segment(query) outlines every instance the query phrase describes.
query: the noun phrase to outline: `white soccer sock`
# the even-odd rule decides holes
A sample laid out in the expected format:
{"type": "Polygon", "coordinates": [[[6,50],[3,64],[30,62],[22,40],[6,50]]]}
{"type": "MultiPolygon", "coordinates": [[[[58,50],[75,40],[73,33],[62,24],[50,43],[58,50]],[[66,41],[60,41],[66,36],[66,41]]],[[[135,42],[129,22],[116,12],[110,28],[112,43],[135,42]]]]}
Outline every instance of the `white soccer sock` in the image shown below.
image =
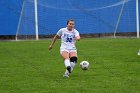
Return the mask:
{"type": "Polygon", "coordinates": [[[65,59],[64,62],[66,69],[68,66],[72,66],[70,64],[70,60],[69,59],[65,59]]]}
{"type": "Polygon", "coordinates": [[[67,69],[66,70],[64,74],[65,75],[69,75],[69,73],[67,69]]]}
{"type": "MultiPolygon", "coordinates": [[[[70,61],[69,59],[65,59],[64,62],[66,68],[69,67],[67,66],[71,66],[70,61]]],[[[64,74],[67,75],[69,75],[69,70],[68,72],[67,68],[64,74]]]]}
{"type": "Polygon", "coordinates": [[[75,62],[70,62],[71,66],[71,72],[74,68],[75,64],[75,62]]]}

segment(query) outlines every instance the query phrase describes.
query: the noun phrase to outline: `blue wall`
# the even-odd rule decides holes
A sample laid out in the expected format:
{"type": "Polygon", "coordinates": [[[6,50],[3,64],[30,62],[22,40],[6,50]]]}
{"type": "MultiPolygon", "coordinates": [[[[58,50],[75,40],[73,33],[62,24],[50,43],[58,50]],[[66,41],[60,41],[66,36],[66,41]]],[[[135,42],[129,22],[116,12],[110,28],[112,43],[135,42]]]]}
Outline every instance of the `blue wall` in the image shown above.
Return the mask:
{"type": "MultiPolygon", "coordinates": [[[[75,19],[76,23],[76,29],[82,34],[84,34],[89,33],[87,34],[94,33],[113,33],[117,22],[118,21],[118,17],[120,13],[121,8],[123,4],[122,0],[88,0],[88,3],[87,0],[59,0],[59,2],[56,0],[40,0],[38,3],[38,9],[41,10],[39,11],[44,10],[44,12],[40,12],[39,15],[39,25],[44,28],[39,28],[40,33],[49,34],[54,34],[58,31],[60,27],[65,27],[67,18],[68,19],[71,18],[75,19]]],[[[135,0],[125,0],[126,2],[124,6],[122,15],[118,27],[117,32],[136,32],[136,19],[135,0]]]]}
{"type": "MultiPolygon", "coordinates": [[[[100,12],[96,13],[93,11],[65,11],[61,9],[60,10],[56,9],[46,6],[45,8],[45,5],[57,5],[57,7],[65,6],[64,1],[70,6],[65,5],[66,9],[72,8],[71,9],[77,8],[82,8],[83,4],[86,6],[83,8],[87,8],[87,9],[94,5],[89,5],[93,2],[91,0],[89,4],[87,1],[85,4],[82,0],[59,0],[59,3],[58,0],[38,0],[38,9],[39,11],[43,11],[45,12],[40,12],[38,13],[39,19],[39,34],[55,34],[61,27],[65,27],[66,23],[66,20],[70,18],[74,18],[76,22],[76,27],[80,32],[81,33],[106,33],[111,32],[114,30],[114,26],[111,25],[115,25],[116,21],[112,21],[115,20],[117,20],[116,19],[110,16],[108,12],[108,14],[103,13],[109,11],[107,10],[100,10],[100,12]],[[111,23],[108,23],[108,21],[104,19],[108,18],[109,17],[110,17],[111,23]],[[79,6],[77,7],[74,5],[79,4],[79,6]],[[75,3],[70,3],[69,1],[73,2],[75,3]],[[76,14],[79,13],[79,15],[76,14]],[[49,15],[48,13],[49,11],[49,15]]],[[[0,25],[0,35],[15,35],[16,33],[18,23],[21,9],[22,7],[23,0],[0,0],[0,25]]],[[[118,32],[134,32],[136,31],[135,26],[135,0],[127,0],[130,1],[124,8],[124,13],[126,9],[126,13],[123,14],[121,18],[120,24],[118,28],[118,32]],[[129,22],[125,21],[128,20],[127,17],[129,18],[129,22]],[[129,13],[128,9],[131,9],[129,13]],[[124,15],[128,13],[130,14],[128,15],[124,15]],[[133,23],[129,23],[130,21],[133,23]]],[[[32,22],[31,26],[27,27],[30,30],[33,30],[34,23],[32,22]]],[[[116,13],[120,11],[114,8],[114,10],[110,10],[111,12],[115,11],[116,12],[112,14],[112,16],[116,13]]],[[[114,2],[123,1],[121,0],[112,0],[107,2],[111,3],[114,2]]],[[[97,4],[96,4],[93,6],[97,7],[97,4]]],[[[105,2],[107,1],[105,0],[101,0],[105,2]]],[[[108,4],[106,3],[105,3],[103,4],[108,4]]],[[[29,7],[30,9],[32,8],[30,7],[29,7]]],[[[87,0],[83,0],[85,1],[87,0]]]]}
{"type": "Polygon", "coordinates": [[[19,18],[21,7],[23,1],[21,0],[0,0],[0,12],[1,10],[0,15],[0,35],[15,35],[16,31],[19,18]]]}

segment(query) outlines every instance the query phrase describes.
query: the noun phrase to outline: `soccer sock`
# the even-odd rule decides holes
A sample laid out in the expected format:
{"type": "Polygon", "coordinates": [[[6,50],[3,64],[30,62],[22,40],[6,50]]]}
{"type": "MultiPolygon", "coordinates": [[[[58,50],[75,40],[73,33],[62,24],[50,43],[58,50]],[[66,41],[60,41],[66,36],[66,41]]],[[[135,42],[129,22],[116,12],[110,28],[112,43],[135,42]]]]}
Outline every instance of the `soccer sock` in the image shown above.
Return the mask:
{"type": "Polygon", "coordinates": [[[65,59],[64,62],[66,69],[68,66],[72,66],[70,64],[70,60],[69,59],[65,59]]]}
{"type": "Polygon", "coordinates": [[[70,62],[71,66],[71,72],[74,68],[75,64],[75,62],[70,62]]]}
{"type": "MultiPolygon", "coordinates": [[[[69,59],[65,59],[64,62],[66,68],[69,67],[67,66],[71,66],[70,61],[69,59]]],[[[69,75],[69,71],[66,69],[65,74],[65,75],[69,75]]]]}
{"type": "Polygon", "coordinates": [[[64,74],[66,75],[69,75],[69,73],[67,69],[66,70],[64,74]]]}

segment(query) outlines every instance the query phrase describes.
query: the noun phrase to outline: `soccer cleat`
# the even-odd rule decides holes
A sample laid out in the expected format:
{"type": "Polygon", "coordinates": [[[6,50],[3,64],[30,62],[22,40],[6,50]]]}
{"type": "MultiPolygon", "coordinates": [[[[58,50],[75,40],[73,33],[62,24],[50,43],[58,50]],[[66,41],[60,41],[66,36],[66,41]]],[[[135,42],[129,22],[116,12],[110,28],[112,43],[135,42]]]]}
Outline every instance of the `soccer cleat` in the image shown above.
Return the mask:
{"type": "Polygon", "coordinates": [[[140,50],[139,50],[137,55],[140,55],[140,50]]]}
{"type": "Polygon", "coordinates": [[[71,67],[69,66],[67,66],[67,69],[70,74],[71,72],[71,67]]]}
{"type": "Polygon", "coordinates": [[[69,75],[65,74],[64,73],[63,77],[69,78],[69,75]]]}

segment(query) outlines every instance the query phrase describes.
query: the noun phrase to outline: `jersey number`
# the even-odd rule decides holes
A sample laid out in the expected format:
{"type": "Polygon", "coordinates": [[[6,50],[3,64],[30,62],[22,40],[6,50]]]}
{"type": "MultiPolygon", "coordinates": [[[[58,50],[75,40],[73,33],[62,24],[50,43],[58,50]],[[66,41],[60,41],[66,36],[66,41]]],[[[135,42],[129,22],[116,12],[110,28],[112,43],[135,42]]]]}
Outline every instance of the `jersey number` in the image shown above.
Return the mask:
{"type": "Polygon", "coordinates": [[[68,38],[67,37],[66,42],[72,42],[72,38],[68,38]]]}

